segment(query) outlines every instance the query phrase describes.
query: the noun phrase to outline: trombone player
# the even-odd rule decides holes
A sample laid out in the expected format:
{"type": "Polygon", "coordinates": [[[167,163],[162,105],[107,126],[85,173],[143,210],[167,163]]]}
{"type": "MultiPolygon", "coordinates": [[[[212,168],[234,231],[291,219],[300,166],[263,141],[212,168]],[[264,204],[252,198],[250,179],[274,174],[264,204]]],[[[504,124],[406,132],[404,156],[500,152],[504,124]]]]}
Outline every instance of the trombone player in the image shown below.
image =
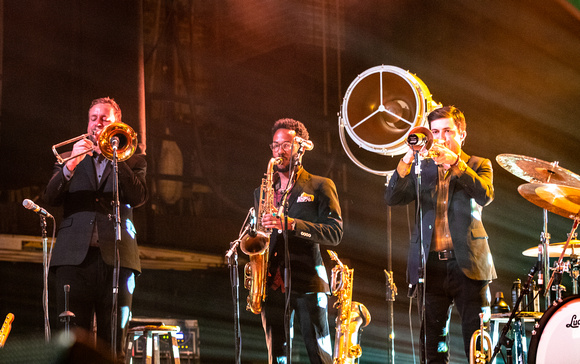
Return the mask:
{"type": "MultiPolygon", "coordinates": [[[[44,200],[51,206],[63,205],[63,216],[59,229],[50,264],[50,271],[56,285],[57,313],[65,312],[65,300],[64,285],[70,285],[68,308],[74,315],[70,322],[72,327],[78,327],[91,332],[94,317],[96,317],[97,337],[107,344],[112,343],[113,268],[115,253],[115,221],[109,217],[114,213],[113,204],[114,173],[111,161],[104,158],[98,142],[102,132],[109,124],[121,122],[122,114],[119,106],[112,98],[106,97],[93,100],[89,109],[87,132],[90,138],[82,138],[74,144],[71,156],[63,163],[56,163],[50,180],[44,192],[44,200]]],[[[122,358],[124,330],[130,317],[132,298],[136,278],[141,269],[132,212],[133,208],[143,205],[148,197],[146,182],[146,161],[144,156],[130,153],[125,161],[118,157],[118,192],[120,207],[121,239],[118,243],[120,269],[119,280],[116,345],[117,353],[122,358]]]]}

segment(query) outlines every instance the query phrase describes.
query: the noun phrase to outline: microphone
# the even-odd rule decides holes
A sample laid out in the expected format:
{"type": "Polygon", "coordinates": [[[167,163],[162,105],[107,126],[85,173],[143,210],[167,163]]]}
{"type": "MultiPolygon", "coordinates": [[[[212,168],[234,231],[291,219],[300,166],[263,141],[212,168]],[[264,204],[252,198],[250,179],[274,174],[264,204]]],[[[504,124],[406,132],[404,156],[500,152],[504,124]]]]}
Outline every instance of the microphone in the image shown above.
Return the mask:
{"type": "Polygon", "coordinates": [[[36,204],[31,200],[30,199],[26,199],[24,200],[23,201],[23,205],[25,208],[33,211],[40,215],[50,218],[54,218],[53,217],[48,211],[36,204]]]}
{"type": "Polygon", "coordinates": [[[409,134],[407,138],[407,144],[414,146],[421,146],[426,145],[429,140],[428,136],[422,133],[416,133],[412,134],[409,134]]]}
{"type": "Polygon", "coordinates": [[[419,126],[412,129],[408,135],[406,142],[412,150],[417,151],[421,150],[424,146],[428,150],[430,149],[433,143],[433,136],[432,132],[428,129],[424,127],[419,126]]]}
{"type": "Polygon", "coordinates": [[[119,138],[117,136],[113,136],[112,138],[111,136],[110,142],[113,150],[118,150],[120,142],[119,138]]]}
{"type": "Polygon", "coordinates": [[[314,147],[314,145],[312,141],[310,140],[306,140],[300,137],[296,136],[295,138],[294,136],[294,142],[298,143],[303,148],[308,151],[312,150],[314,147]]]}

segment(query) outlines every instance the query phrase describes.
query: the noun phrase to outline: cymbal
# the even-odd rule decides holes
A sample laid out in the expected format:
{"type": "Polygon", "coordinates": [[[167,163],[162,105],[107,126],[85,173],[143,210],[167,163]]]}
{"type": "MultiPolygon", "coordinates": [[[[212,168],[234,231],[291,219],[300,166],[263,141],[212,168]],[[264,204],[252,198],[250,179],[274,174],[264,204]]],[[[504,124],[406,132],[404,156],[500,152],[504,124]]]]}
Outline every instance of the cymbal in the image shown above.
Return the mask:
{"type": "Polygon", "coordinates": [[[532,183],[551,183],[572,186],[580,187],[580,176],[568,170],[557,165],[557,161],[553,163],[522,155],[508,154],[501,154],[496,157],[498,164],[508,171],[518,177],[532,183]]]}
{"type": "Polygon", "coordinates": [[[529,183],[518,186],[518,192],[529,201],[551,212],[567,218],[574,219],[580,218],[580,188],[546,183],[529,183]]]}
{"type": "MultiPolygon", "coordinates": [[[[561,242],[557,243],[550,244],[549,249],[549,257],[560,257],[561,253],[566,242],[561,242]]],[[[580,240],[571,240],[566,251],[565,256],[569,257],[572,253],[572,247],[575,254],[580,254],[580,240]]],[[[525,256],[532,257],[538,257],[538,246],[535,246],[526,250],[521,253],[525,256]]]]}

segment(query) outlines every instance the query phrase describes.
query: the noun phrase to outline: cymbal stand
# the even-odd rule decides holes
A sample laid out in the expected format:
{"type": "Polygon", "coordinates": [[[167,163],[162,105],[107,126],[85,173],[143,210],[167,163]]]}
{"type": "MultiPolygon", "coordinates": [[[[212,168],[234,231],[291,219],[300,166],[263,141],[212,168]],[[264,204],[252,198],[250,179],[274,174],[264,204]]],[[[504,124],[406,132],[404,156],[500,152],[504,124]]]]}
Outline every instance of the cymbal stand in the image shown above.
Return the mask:
{"type": "MultiPolygon", "coordinates": [[[[572,229],[564,246],[554,269],[547,287],[551,287],[553,285],[551,284],[560,285],[562,273],[564,269],[563,259],[566,253],[566,250],[571,240],[574,235],[580,221],[580,217],[577,212],[577,214],[575,217],[572,229]]],[[[545,295],[550,295],[550,290],[545,292],[545,295]]]]}
{"type": "Polygon", "coordinates": [[[551,304],[551,295],[548,293],[551,291],[551,287],[547,284],[550,279],[550,253],[549,255],[550,240],[551,236],[548,232],[548,211],[545,209],[543,209],[543,230],[541,234],[541,242],[539,248],[538,261],[540,265],[538,268],[538,285],[543,288],[546,293],[544,297],[544,301],[545,309],[549,308],[551,304]]]}
{"type": "Polygon", "coordinates": [[[572,290],[573,295],[578,295],[578,279],[580,275],[579,260],[579,256],[576,254],[571,254],[570,256],[570,260],[566,265],[565,271],[567,271],[570,276],[572,280],[572,286],[573,292],[572,290]]]}

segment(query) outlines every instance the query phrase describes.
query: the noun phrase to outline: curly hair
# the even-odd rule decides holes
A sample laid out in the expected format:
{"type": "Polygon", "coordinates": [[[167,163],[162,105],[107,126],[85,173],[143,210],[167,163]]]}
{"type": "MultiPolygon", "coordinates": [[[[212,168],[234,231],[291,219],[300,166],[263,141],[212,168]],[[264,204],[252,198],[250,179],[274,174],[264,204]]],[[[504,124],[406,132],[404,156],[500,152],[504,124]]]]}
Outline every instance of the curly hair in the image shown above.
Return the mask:
{"type": "Polygon", "coordinates": [[[278,129],[287,129],[296,131],[296,136],[300,137],[306,140],[309,140],[309,134],[306,128],[303,123],[294,119],[288,118],[284,118],[276,121],[272,129],[272,137],[278,129]]]}
{"type": "Polygon", "coordinates": [[[463,112],[458,109],[454,106],[447,106],[439,108],[433,110],[427,117],[429,124],[434,120],[445,118],[452,118],[457,128],[460,132],[466,130],[466,121],[463,112]]]}
{"type": "Polygon", "coordinates": [[[122,118],[122,113],[119,105],[112,98],[108,97],[104,97],[102,98],[98,98],[93,100],[90,105],[89,110],[94,106],[100,104],[108,104],[112,106],[114,110],[115,115],[115,119],[117,122],[121,122],[122,118]]]}

